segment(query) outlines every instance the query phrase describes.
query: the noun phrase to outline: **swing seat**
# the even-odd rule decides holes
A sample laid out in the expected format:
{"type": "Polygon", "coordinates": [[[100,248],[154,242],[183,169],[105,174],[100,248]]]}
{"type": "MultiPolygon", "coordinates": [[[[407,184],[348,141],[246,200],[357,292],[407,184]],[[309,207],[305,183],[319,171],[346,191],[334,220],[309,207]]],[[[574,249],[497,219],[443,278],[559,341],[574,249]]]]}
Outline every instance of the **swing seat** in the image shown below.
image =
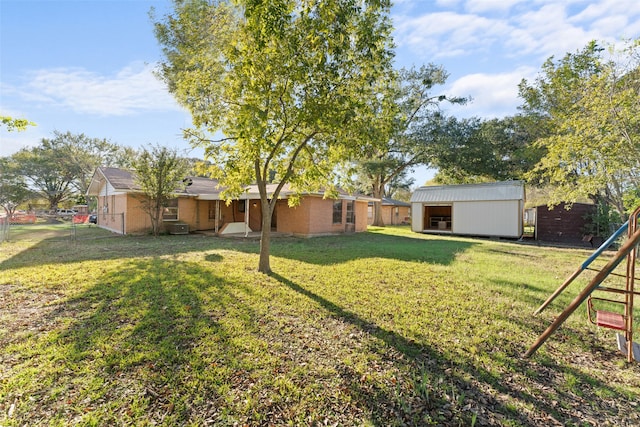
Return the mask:
{"type": "Polygon", "coordinates": [[[596,325],[607,328],[624,331],[626,328],[625,316],[621,314],[607,311],[600,310],[596,312],[596,325]]]}
{"type": "Polygon", "coordinates": [[[622,314],[604,310],[596,310],[594,306],[594,301],[605,301],[611,303],[624,304],[623,302],[604,298],[590,297],[588,300],[588,312],[589,320],[594,324],[598,326],[622,331],[626,331],[626,316],[622,314]]]}

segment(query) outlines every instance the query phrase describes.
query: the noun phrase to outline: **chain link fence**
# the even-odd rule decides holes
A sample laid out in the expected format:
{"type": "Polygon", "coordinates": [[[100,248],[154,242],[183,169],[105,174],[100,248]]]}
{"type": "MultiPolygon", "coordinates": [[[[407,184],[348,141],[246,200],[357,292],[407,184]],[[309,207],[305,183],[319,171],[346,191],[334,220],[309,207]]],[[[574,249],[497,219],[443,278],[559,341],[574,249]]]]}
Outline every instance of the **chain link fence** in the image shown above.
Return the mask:
{"type": "Polygon", "coordinates": [[[0,243],[30,240],[42,240],[46,239],[55,240],[64,240],[73,241],[81,239],[96,239],[121,235],[101,228],[92,221],[91,215],[45,215],[32,216],[34,218],[12,218],[0,217],[0,243]]]}

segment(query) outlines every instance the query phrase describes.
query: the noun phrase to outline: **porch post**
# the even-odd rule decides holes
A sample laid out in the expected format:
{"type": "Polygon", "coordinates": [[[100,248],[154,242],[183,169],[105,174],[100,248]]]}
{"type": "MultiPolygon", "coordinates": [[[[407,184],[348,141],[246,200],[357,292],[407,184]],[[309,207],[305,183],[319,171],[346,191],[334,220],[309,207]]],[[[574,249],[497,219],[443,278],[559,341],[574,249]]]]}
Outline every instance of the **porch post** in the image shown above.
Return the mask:
{"type": "Polygon", "coordinates": [[[248,198],[245,198],[245,238],[248,237],[249,223],[249,214],[250,210],[249,205],[250,205],[249,200],[248,198]]]}
{"type": "Polygon", "coordinates": [[[220,205],[219,207],[220,200],[216,200],[215,211],[215,217],[214,230],[217,235],[219,229],[220,215],[220,205]]]}

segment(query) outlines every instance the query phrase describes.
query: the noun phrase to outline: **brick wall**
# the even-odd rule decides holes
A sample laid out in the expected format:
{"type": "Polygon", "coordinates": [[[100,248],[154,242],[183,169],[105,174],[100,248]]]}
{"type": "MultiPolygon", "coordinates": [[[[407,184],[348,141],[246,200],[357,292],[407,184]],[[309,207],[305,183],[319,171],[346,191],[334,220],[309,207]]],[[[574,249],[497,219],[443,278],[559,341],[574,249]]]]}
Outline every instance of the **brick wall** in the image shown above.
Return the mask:
{"type": "Polygon", "coordinates": [[[318,196],[308,196],[302,198],[300,205],[293,207],[289,207],[286,200],[278,201],[277,210],[277,231],[297,235],[318,235],[343,233],[347,231],[366,231],[367,227],[367,202],[361,201],[357,201],[354,206],[355,224],[346,224],[347,206],[347,200],[342,200],[342,218],[340,223],[333,223],[333,211],[334,199],[324,199],[318,196]]]}
{"type": "Polygon", "coordinates": [[[131,195],[127,195],[126,200],[126,204],[121,207],[118,203],[117,208],[117,212],[125,212],[125,218],[126,234],[143,234],[151,232],[151,221],[147,212],[143,208],[140,198],[131,195]]]}
{"type": "Polygon", "coordinates": [[[355,218],[356,222],[355,229],[356,232],[363,232],[367,230],[368,220],[367,222],[368,208],[368,202],[364,201],[356,201],[355,206],[355,218]]]}
{"type": "Polygon", "coordinates": [[[398,211],[396,215],[396,206],[382,206],[382,214],[383,220],[385,225],[396,225],[410,222],[410,220],[404,220],[409,217],[409,212],[410,208],[405,206],[401,206],[397,207],[398,211]]]}
{"type": "Polygon", "coordinates": [[[307,198],[302,198],[300,205],[293,207],[288,207],[288,200],[279,200],[276,205],[277,213],[277,221],[276,232],[307,235],[309,234],[309,227],[310,211],[312,204],[307,198]]]}

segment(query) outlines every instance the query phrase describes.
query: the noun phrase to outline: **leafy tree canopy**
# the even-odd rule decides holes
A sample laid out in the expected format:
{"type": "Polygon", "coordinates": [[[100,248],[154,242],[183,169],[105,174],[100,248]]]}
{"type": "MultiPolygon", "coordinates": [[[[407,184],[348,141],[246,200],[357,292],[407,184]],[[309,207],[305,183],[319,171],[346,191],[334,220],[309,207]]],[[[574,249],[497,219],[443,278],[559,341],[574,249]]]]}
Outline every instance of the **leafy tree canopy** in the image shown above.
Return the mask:
{"type": "Polygon", "coordinates": [[[30,199],[33,195],[26,183],[24,178],[19,171],[19,167],[11,157],[0,158],[0,205],[5,211],[9,218],[20,204],[24,203],[30,199]]]}
{"type": "Polygon", "coordinates": [[[30,189],[49,202],[51,211],[57,208],[58,204],[75,196],[84,196],[95,169],[100,166],[120,166],[127,164],[127,160],[132,154],[132,150],[120,147],[104,139],[90,138],[83,134],[64,133],[55,131],[52,138],[43,138],[38,146],[30,148],[25,148],[11,156],[12,163],[30,189]]]}
{"type": "Polygon", "coordinates": [[[17,172],[23,176],[28,186],[40,197],[48,201],[49,205],[49,210],[54,211],[58,206],[58,204],[70,198],[74,193],[74,188],[73,183],[76,177],[71,170],[67,169],[66,159],[61,151],[57,151],[43,140],[41,145],[30,148],[23,149],[11,156],[17,168],[17,172]]]}
{"type": "Polygon", "coordinates": [[[543,150],[533,145],[542,130],[528,116],[515,116],[501,119],[482,120],[477,118],[465,119],[447,118],[440,122],[437,141],[432,146],[433,163],[439,169],[435,179],[439,183],[452,184],[511,180],[525,178],[525,174],[533,168],[543,154],[543,150]]]}
{"type": "MultiPolygon", "coordinates": [[[[445,84],[448,74],[441,66],[431,64],[418,68],[402,69],[396,73],[389,75],[387,80],[380,84],[378,96],[372,99],[372,108],[376,113],[375,119],[364,128],[361,137],[371,142],[358,161],[356,167],[358,178],[367,193],[377,198],[381,198],[391,190],[390,185],[399,183],[401,178],[415,166],[432,164],[433,160],[433,145],[437,136],[434,132],[434,123],[441,121],[440,104],[446,102],[461,104],[467,102],[465,98],[447,96],[443,94],[433,94],[434,87],[445,84]]],[[[376,202],[374,214],[374,225],[383,226],[381,211],[381,202],[376,202]]]]}
{"type": "Polygon", "coordinates": [[[21,131],[26,130],[27,126],[35,126],[36,124],[28,120],[24,119],[13,118],[9,116],[0,116],[0,123],[9,131],[21,131]]]}
{"type": "Polygon", "coordinates": [[[625,200],[636,200],[631,193],[640,186],[640,117],[637,113],[640,109],[640,58],[638,48],[640,44],[638,40],[627,43],[621,50],[612,46],[608,50],[601,47],[594,41],[576,53],[567,54],[561,60],[547,59],[540,74],[533,82],[523,80],[520,85],[520,95],[524,101],[522,109],[525,113],[538,117],[549,131],[549,135],[538,140],[537,145],[547,153],[528,176],[533,183],[550,185],[553,189],[550,203],[571,202],[587,197],[610,204],[621,214],[634,206],[625,206],[625,200]]]}
{"type": "Polygon", "coordinates": [[[238,197],[248,183],[256,182],[260,193],[263,222],[259,271],[270,273],[269,254],[271,216],[282,187],[289,182],[299,191],[332,187],[336,163],[357,156],[361,143],[354,136],[372,117],[369,100],[375,95],[375,83],[391,69],[391,27],[388,17],[390,2],[385,0],[329,0],[325,1],[277,0],[265,2],[253,0],[219,1],[174,1],[174,13],[156,24],[156,34],[166,56],[159,73],[179,102],[191,111],[196,130],[186,131],[195,143],[204,146],[207,157],[215,164],[215,175],[226,189],[226,198],[238,197]],[[266,184],[274,179],[278,184],[273,194],[267,194],[266,184]],[[209,135],[223,135],[216,139],[209,135]]]}
{"type": "Polygon", "coordinates": [[[0,205],[4,210],[6,214],[4,222],[0,217],[0,242],[8,240],[10,229],[11,219],[19,205],[28,201],[33,196],[25,182],[24,178],[17,171],[18,169],[10,157],[0,158],[0,205]]]}

